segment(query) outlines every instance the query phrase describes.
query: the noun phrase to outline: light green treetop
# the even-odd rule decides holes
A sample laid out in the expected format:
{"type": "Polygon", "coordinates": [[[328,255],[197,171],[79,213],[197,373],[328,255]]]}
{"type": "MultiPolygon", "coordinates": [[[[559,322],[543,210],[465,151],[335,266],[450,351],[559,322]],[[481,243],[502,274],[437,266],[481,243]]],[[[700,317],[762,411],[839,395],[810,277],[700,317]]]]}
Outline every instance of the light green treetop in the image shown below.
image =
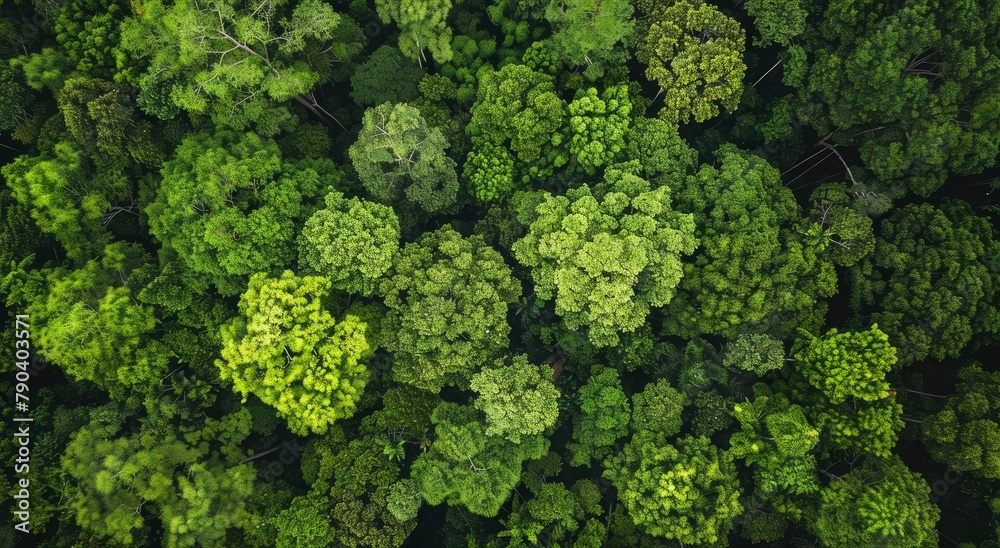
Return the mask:
{"type": "Polygon", "coordinates": [[[375,290],[380,279],[391,267],[399,246],[400,229],[398,220],[393,210],[387,206],[367,201],[354,197],[348,200],[340,192],[332,192],[325,197],[326,207],[313,214],[306,222],[299,239],[299,260],[301,264],[330,279],[333,288],[348,292],[369,295],[375,290]]]}
{"type": "Polygon", "coordinates": [[[513,357],[511,365],[505,365],[503,359],[494,367],[487,368],[472,377],[469,387],[479,395],[474,401],[474,407],[484,412],[488,426],[486,431],[487,435],[502,436],[514,443],[519,443],[522,437],[541,433],[555,424],[559,410],[558,405],[559,393],[552,381],[552,369],[547,366],[537,366],[530,364],[526,356],[518,355],[513,357]]]}
{"type": "Polygon", "coordinates": [[[838,333],[836,328],[831,329],[822,337],[811,337],[800,352],[795,355],[796,367],[812,385],[822,391],[831,403],[838,404],[850,397],[872,402],[889,396],[889,387],[884,377],[896,362],[896,349],[889,344],[887,335],[878,329],[878,325],[874,323],[868,331],[838,333]]]}
{"type": "Polygon", "coordinates": [[[232,380],[235,390],[245,397],[252,392],[265,403],[276,408],[279,415],[287,419],[290,430],[300,435],[325,432],[331,423],[352,415],[369,376],[367,368],[361,362],[371,351],[365,336],[367,325],[349,314],[338,323],[323,307],[322,300],[330,289],[330,281],[316,276],[299,277],[287,270],[279,278],[271,278],[262,273],[253,276],[239,303],[240,315],[221,328],[222,358],[216,362],[223,379],[232,380]]]}
{"type": "Polygon", "coordinates": [[[535,208],[536,215],[525,237],[514,243],[512,249],[519,262],[531,268],[536,294],[542,300],[555,299],[555,309],[570,330],[587,329],[588,339],[597,346],[609,346],[618,343],[618,333],[634,331],[645,323],[651,307],[660,307],[669,303],[682,276],[681,256],[691,254],[696,246],[693,217],[675,212],[670,206],[670,190],[663,185],[653,190],[649,183],[629,171],[609,168],[604,183],[593,190],[587,185],[569,190],[565,196],[545,195],[544,201],[535,208]]]}

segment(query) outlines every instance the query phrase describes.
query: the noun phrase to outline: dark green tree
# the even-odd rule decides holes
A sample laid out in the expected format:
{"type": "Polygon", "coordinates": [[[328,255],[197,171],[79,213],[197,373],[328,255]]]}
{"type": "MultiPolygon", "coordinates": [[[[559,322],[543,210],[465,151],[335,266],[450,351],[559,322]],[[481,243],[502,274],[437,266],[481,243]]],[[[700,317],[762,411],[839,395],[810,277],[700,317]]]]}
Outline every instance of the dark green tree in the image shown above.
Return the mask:
{"type": "Polygon", "coordinates": [[[964,201],[947,200],[936,206],[928,204],[908,205],[880,222],[875,251],[852,270],[852,305],[855,310],[866,314],[888,334],[890,343],[898,349],[900,363],[907,364],[930,357],[937,360],[954,357],[968,344],[988,340],[1000,333],[1000,313],[997,300],[1000,272],[996,257],[1000,256],[1000,242],[995,241],[989,220],[975,215],[964,201]]]}
{"type": "Polygon", "coordinates": [[[924,419],[923,424],[923,441],[933,457],[959,471],[966,471],[991,479],[1000,478],[1000,407],[1000,373],[985,371],[976,363],[959,370],[958,377],[957,394],[948,399],[944,409],[924,419]]]}

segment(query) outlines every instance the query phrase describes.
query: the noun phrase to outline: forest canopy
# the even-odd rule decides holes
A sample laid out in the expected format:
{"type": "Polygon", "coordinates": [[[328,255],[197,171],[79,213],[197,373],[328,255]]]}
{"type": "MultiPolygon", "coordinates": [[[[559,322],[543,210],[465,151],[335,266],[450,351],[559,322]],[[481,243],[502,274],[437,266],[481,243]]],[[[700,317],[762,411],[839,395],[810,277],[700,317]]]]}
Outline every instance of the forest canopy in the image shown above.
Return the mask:
{"type": "Polygon", "coordinates": [[[1000,143],[1000,6],[993,0],[464,0],[0,0],[0,273],[3,418],[16,432],[0,439],[4,523],[0,546],[266,548],[783,546],[1000,547],[1000,143]]]}

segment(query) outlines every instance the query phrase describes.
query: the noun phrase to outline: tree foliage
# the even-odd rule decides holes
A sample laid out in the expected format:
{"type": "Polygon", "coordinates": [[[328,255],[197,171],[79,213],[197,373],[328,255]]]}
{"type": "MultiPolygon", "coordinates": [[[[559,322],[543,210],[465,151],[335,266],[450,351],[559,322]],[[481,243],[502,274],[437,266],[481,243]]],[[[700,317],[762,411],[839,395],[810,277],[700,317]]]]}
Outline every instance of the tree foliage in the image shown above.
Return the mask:
{"type": "Polygon", "coordinates": [[[734,520],[742,510],[739,485],[732,460],[704,437],[686,436],[677,441],[676,445],[660,444],[645,438],[635,439],[627,445],[621,458],[623,465],[621,469],[608,468],[605,472],[619,490],[619,497],[635,524],[652,536],[675,540],[688,544],[711,544],[725,538],[734,520]]]}
{"type": "Polygon", "coordinates": [[[249,275],[259,272],[278,274],[282,266],[289,264],[294,256],[295,222],[303,217],[303,198],[321,196],[333,181],[323,180],[332,174],[332,167],[324,164],[300,164],[284,161],[275,143],[254,134],[221,131],[214,133],[196,133],[186,138],[169,161],[161,169],[162,179],[154,200],[145,207],[151,232],[201,285],[213,284],[224,296],[242,293],[249,275]]]}
{"type": "Polygon", "coordinates": [[[301,435],[311,432],[324,434],[331,423],[352,415],[368,378],[368,372],[362,361],[371,351],[365,335],[368,326],[355,316],[347,315],[338,323],[323,307],[322,301],[331,286],[329,280],[315,276],[299,277],[287,270],[278,278],[271,278],[264,274],[253,275],[239,303],[240,315],[221,328],[222,359],[217,362],[221,378],[232,380],[234,389],[245,397],[252,393],[287,419],[290,430],[301,435]]]}
{"type": "Polygon", "coordinates": [[[923,430],[924,442],[933,457],[959,471],[967,471],[992,479],[1000,478],[1000,401],[998,397],[1000,385],[1000,373],[986,371],[976,363],[962,369],[959,374],[958,394],[949,398],[944,409],[924,419],[923,430]]]}
{"type": "Polygon", "coordinates": [[[657,4],[650,16],[649,26],[639,44],[636,55],[638,60],[646,65],[645,77],[657,83],[664,93],[664,104],[659,115],[671,123],[703,122],[719,114],[720,106],[731,112],[736,109],[743,89],[745,33],[739,23],[723,14],[718,8],[701,0],[681,0],[676,2],[657,4]]]}
{"type": "Polygon", "coordinates": [[[812,527],[824,546],[841,547],[868,545],[924,546],[936,544],[937,534],[935,527],[941,511],[927,499],[931,489],[920,475],[909,470],[898,457],[891,457],[881,462],[867,461],[865,466],[835,480],[822,490],[818,517],[812,527]]]}
{"type": "Polygon", "coordinates": [[[448,384],[465,385],[475,370],[485,364],[507,345],[510,328],[507,322],[508,305],[516,301],[521,292],[520,282],[514,278],[499,253],[484,243],[481,237],[464,238],[449,225],[426,234],[417,242],[409,243],[402,249],[390,276],[384,278],[378,290],[389,309],[384,328],[390,335],[385,346],[395,354],[394,375],[398,381],[436,392],[448,384]]]}
{"type": "Polygon", "coordinates": [[[852,306],[860,312],[866,312],[889,336],[890,342],[899,349],[901,363],[910,363],[930,357],[939,360],[956,356],[968,343],[996,336],[1000,331],[1000,315],[996,298],[1000,271],[995,261],[1000,249],[988,220],[974,215],[966,204],[955,201],[945,201],[937,207],[929,204],[907,205],[880,222],[875,251],[853,271],[852,306]]]}
{"type": "Polygon", "coordinates": [[[505,365],[501,360],[495,367],[487,368],[472,377],[469,387],[478,394],[473,405],[486,415],[487,435],[504,437],[514,443],[520,443],[522,437],[540,434],[555,424],[559,412],[558,401],[560,394],[551,381],[551,367],[531,365],[525,355],[514,356],[510,365],[505,365]]]}
{"type": "Polygon", "coordinates": [[[458,187],[454,161],[444,153],[449,144],[439,129],[428,126],[417,109],[406,104],[386,103],[366,111],[361,132],[348,152],[362,182],[373,197],[382,203],[391,204],[404,198],[418,205],[428,213],[440,213],[455,203],[458,187]]]}
{"type": "Polygon", "coordinates": [[[326,207],[314,213],[306,222],[299,237],[299,260],[300,264],[329,279],[333,288],[348,292],[369,295],[375,290],[382,276],[391,268],[399,247],[400,229],[398,220],[393,210],[387,206],[362,200],[356,197],[349,199],[339,192],[332,192],[325,197],[326,207]]]}
{"type": "Polygon", "coordinates": [[[790,337],[797,328],[816,324],[825,307],[821,299],[836,293],[836,272],[824,250],[828,244],[808,238],[805,233],[807,226],[791,191],[780,182],[780,173],[761,157],[742,152],[730,144],[717,150],[718,167],[705,165],[674,194],[677,210],[694,213],[697,226],[696,235],[702,243],[691,262],[685,264],[677,295],[671,305],[666,324],[672,333],[688,337],[709,333],[732,337],[741,329],[765,332],[780,338],[790,337]]]}
{"type": "Polygon", "coordinates": [[[541,458],[548,450],[549,442],[544,436],[537,434],[524,436],[520,443],[512,443],[505,439],[487,434],[485,425],[474,408],[450,403],[441,403],[431,416],[435,427],[436,438],[428,451],[420,455],[413,464],[411,476],[428,503],[436,505],[446,501],[452,505],[462,505],[475,514],[490,517],[496,515],[519,481],[523,461],[541,458]]]}
{"type": "Polygon", "coordinates": [[[329,62],[348,58],[360,51],[361,32],[351,20],[333,11],[332,7],[318,0],[304,0],[292,6],[282,0],[255,5],[229,0],[211,0],[203,3],[184,1],[166,5],[158,0],[145,0],[134,5],[134,15],[123,22],[119,58],[120,75],[140,89],[140,103],[153,116],[170,117],[171,108],[179,108],[194,114],[207,114],[218,125],[240,130],[254,124],[261,133],[272,135],[288,113],[275,106],[306,93],[329,76],[329,62]]]}
{"type": "Polygon", "coordinates": [[[587,185],[568,191],[565,196],[546,195],[544,201],[535,208],[535,217],[526,236],[514,244],[512,249],[519,262],[531,268],[537,297],[546,300],[555,299],[555,310],[569,329],[578,331],[586,326],[589,340],[597,346],[609,346],[618,343],[620,332],[631,332],[643,325],[652,307],[661,307],[669,303],[682,276],[681,256],[691,254],[697,245],[692,216],[675,212],[670,205],[670,189],[664,186],[652,189],[650,183],[627,170],[609,169],[604,184],[592,188],[587,185]]]}

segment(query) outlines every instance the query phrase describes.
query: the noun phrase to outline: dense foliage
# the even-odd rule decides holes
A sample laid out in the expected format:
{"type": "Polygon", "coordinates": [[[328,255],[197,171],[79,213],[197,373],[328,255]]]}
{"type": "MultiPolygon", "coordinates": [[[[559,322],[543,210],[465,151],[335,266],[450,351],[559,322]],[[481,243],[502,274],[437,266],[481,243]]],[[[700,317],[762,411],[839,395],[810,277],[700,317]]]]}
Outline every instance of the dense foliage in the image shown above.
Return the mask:
{"type": "Polygon", "coordinates": [[[862,547],[1000,546],[1000,196],[1000,10],[994,0],[485,0],[0,0],[0,296],[3,300],[3,422],[31,433],[0,438],[4,525],[0,545],[53,547],[518,547],[789,546],[862,547]]]}

